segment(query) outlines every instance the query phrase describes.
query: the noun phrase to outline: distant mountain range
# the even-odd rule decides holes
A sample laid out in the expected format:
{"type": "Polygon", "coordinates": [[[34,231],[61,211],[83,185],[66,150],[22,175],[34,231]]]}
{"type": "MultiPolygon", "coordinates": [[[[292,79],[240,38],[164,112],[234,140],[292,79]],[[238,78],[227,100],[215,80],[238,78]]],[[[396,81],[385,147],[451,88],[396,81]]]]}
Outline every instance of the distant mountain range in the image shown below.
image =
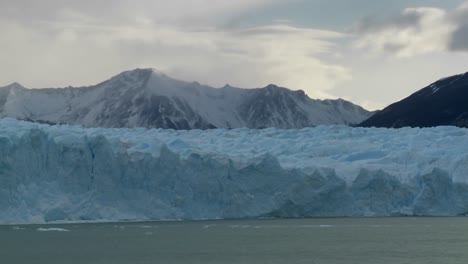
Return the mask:
{"type": "Polygon", "coordinates": [[[468,73],[458,75],[442,79],[415,93],[399,102],[393,104],[369,118],[369,119],[360,124],[360,126],[369,127],[385,127],[389,128],[418,127],[451,126],[468,127],[468,73]]]}
{"type": "Polygon", "coordinates": [[[302,91],[294,91],[272,85],[256,89],[241,89],[227,85],[222,88],[214,88],[194,82],[187,82],[174,79],[154,69],[137,69],[124,72],[106,81],[91,87],[48,89],[27,89],[16,83],[0,88],[0,117],[9,117],[36,122],[79,125],[86,127],[106,127],[111,128],[134,127],[184,129],[234,128],[264,128],[268,127],[287,128],[301,128],[321,125],[344,124],[349,125],[358,124],[370,117],[372,113],[356,105],[344,100],[315,100],[310,98],[302,91]]]}

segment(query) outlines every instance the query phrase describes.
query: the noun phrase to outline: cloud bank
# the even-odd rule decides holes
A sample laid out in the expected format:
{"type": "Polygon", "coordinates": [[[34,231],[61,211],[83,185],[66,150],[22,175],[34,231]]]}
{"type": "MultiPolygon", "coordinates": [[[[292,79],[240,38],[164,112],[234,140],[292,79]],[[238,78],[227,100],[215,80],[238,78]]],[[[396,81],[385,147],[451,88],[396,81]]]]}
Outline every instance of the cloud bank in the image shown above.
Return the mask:
{"type": "Polygon", "coordinates": [[[439,8],[426,7],[412,8],[408,8],[402,11],[399,15],[385,19],[381,19],[374,17],[367,17],[356,24],[354,31],[360,38],[355,42],[358,48],[368,48],[374,51],[393,53],[401,57],[406,57],[437,52],[468,51],[468,2],[465,3],[454,10],[449,11],[439,8]]]}

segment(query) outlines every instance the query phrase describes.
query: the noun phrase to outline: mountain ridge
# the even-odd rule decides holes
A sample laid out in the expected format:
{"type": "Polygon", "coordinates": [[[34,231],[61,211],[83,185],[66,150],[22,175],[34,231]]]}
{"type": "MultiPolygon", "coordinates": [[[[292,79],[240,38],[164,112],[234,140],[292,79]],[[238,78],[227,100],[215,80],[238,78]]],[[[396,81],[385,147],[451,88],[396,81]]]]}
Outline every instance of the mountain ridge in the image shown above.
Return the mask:
{"type": "Polygon", "coordinates": [[[281,128],[301,128],[319,125],[350,124],[357,124],[370,116],[370,112],[345,100],[315,100],[308,97],[304,91],[294,91],[274,85],[269,85],[263,88],[246,89],[238,88],[227,85],[221,88],[215,88],[195,82],[188,82],[175,79],[157,70],[151,68],[139,69],[125,71],[105,81],[93,86],[60,88],[28,89],[16,84],[0,88],[0,117],[10,117],[32,121],[62,124],[81,125],[85,127],[106,127],[110,128],[127,127],[186,129],[237,128],[243,127],[254,128],[276,127],[281,128]]]}
{"type": "Polygon", "coordinates": [[[358,126],[371,127],[385,127],[389,128],[418,127],[453,126],[464,127],[468,127],[468,72],[465,73],[443,78],[410,95],[402,100],[392,104],[363,122],[358,126]]]}

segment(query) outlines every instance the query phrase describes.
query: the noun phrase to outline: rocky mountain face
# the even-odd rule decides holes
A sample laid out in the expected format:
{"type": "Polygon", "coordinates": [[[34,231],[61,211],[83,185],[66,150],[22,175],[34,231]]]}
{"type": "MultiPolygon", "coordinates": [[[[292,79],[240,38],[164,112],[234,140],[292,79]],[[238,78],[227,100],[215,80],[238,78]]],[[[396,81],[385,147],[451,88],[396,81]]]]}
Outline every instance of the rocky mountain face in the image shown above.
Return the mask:
{"type": "Polygon", "coordinates": [[[174,79],[154,69],[137,69],[124,72],[104,82],[91,87],[50,89],[27,89],[16,83],[0,89],[0,117],[9,117],[43,123],[82,125],[86,127],[105,127],[109,128],[134,127],[184,129],[239,128],[243,127],[254,128],[276,127],[281,128],[300,128],[321,125],[344,124],[357,124],[371,116],[370,112],[345,100],[313,100],[302,91],[293,91],[273,85],[257,89],[241,89],[227,85],[222,88],[214,88],[194,82],[187,82],[174,79]]]}
{"type": "Polygon", "coordinates": [[[390,128],[413,127],[455,126],[464,127],[468,127],[468,73],[458,75],[442,79],[415,93],[399,102],[393,104],[381,111],[377,113],[361,124],[361,126],[368,127],[386,127],[390,128]]]}

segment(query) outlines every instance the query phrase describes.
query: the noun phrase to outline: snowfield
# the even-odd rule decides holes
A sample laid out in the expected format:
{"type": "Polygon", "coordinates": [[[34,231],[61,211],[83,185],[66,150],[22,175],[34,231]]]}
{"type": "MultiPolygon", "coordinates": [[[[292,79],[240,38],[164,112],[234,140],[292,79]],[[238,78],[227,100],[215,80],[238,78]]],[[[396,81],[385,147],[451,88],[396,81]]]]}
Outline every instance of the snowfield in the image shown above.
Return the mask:
{"type": "Polygon", "coordinates": [[[133,129],[85,129],[75,126],[51,126],[0,118],[0,223],[35,223],[71,221],[199,219],[266,217],[357,216],[421,215],[442,216],[462,215],[468,212],[468,130],[454,127],[443,127],[427,129],[399,129],[354,128],[343,126],[325,126],[296,130],[265,129],[261,130],[240,129],[228,130],[189,131],[133,129]]]}

